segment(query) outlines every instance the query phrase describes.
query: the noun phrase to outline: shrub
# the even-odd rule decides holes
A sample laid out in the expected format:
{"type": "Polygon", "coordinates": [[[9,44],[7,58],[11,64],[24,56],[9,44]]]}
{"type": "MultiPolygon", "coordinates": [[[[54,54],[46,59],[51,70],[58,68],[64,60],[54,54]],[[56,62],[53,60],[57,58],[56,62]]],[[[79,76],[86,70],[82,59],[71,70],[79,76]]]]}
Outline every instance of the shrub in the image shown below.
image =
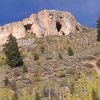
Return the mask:
{"type": "Polygon", "coordinates": [[[33,78],[35,82],[38,82],[42,80],[41,74],[37,72],[36,71],[33,78]]]}
{"type": "Polygon", "coordinates": [[[36,55],[35,53],[34,58],[35,61],[39,59],[39,58],[37,54],[36,55]]]}
{"type": "Polygon", "coordinates": [[[92,100],[100,100],[99,97],[99,96],[95,89],[92,89],[92,100]]]}
{"type": "Polygon", "coordinates": [[[43,45],[41,48],[41,53],[44,53],[45,51],[45,47],[43,45]]]}
{"type": "Polygon", "coordinates": [[[4,54],[0,54],[0,66],[7,64],[6,63],[6,56],[4,54]]]}
{"type": "Polygon", "coordinates": [[[58,57],[59,55],[59,59],[63,59],[62,55],[59,53],[58,57]]]}
{"type": "Polygon", "coordinates": [[[18,100],[17,95],[16,93],[15,93],[12,98],[11,100],[18,100]]]}
{"type": "Polygon", "coordinates": [[[42,77],[38,76],[36,77],[34,77],[34,81],[36,82],[40,82],[42,79],[42,77]]]}
{"type": "Polygon", "coordinates": [[[70,92],[72,96],[75,94],[75,87],[73,81],[70,86],[70,92]]]}
{"type": "Polygon", "coordinates": [[[23,73],[28,72],[27,67],[25,65],[22,67],[23,73]]]}
{"type": "Polygon", "coordinates": [[[68,54],[69,56],[73,56],[74,55],[73,51],[71,47],[69,47],[68,50],[68,54]]]}
{"type": "Polygon", "coordinates": [[[35,95],[35,100],[41,100],[41,98],[38,92],[36,92],[35,95]]]}
{"type": "Polygon", "coordinates": [[[49,93],[49,89],[46,87],[44,87],[43,90],[43,95],[46,97],[48,97],[49,93]]]}
{"type": "Polygon", "coordinates": [[[96,63],[97,67],[100,68],[100,59],[98,59],[96,63]]]}
{"type": "Polygon", "coordinates": [[[9,80],[6,76],[4,82],[5,86],[9,85],[9,80]]]}
{"type": "Polygon", "coordinates": [[[58,71],[56,74],[56,75],[58,78],[62,78],[66,76],[64,72],[62,71],[58,71]]]}

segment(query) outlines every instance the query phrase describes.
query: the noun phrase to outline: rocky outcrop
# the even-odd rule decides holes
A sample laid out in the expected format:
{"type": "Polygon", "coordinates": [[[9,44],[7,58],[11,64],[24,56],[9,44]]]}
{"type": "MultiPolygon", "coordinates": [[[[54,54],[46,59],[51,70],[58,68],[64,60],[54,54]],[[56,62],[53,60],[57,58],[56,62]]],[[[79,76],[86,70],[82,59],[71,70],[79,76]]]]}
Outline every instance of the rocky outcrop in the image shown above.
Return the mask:
{"type": "Polygon", "coordinates": [[[26,35],[26,31],[21,22],[13,22],[15,23],[8,24],[1,27],[0,28],[0,44],[4,44],[6,41],[8,35],[12,33],[14,37],[15,36],[17,39],[24,37],[26,35]]]}
{"type": "Polygon", "coordinates": [[[44,10],[42,11],[37,14],[33,14],[28,18],[25,19],[21,21],[8,24],[5,25],[0,27],[0,44],[4,44],[6,40],[8,35],[11,33],[18,39],[21,38],[25,37],[28,33],[30,33],[34,34],[38,37],[42,37],[50,35],[68,35],[74,33],[78,31],[82,31],[84,28],[83,26],[79,24],[72,14],[68,12],[52,10],[44,10]]]}

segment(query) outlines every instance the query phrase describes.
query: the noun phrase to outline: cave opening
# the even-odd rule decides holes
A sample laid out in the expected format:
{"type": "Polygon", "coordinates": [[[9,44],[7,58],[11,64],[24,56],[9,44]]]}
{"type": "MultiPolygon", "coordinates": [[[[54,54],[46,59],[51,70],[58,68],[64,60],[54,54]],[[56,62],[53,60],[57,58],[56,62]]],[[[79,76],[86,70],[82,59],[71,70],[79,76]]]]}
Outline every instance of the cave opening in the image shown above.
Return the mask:
{"type": "Polygon", "coordinates": [[[60,31],[62,27],[61,23],[57,21],[56,23],[56,27],[58,32],[60,31]]]}
{"type": "Polygon", "coordinates": [[[66,35],[65,34],[62,30],[62,35],[66,35]]]}
{"type": "Polygon", "coordinates": [[[79,31],[80,31],[78,27],[79,26],[76,26],[76,30],[79,31]]]}
{"type": "Polygon", "coordinates": [[[32,24],[28,24],[24,25],[24,26],[26,30],[27,32],[27,30],[31,30],[32,24]]]}

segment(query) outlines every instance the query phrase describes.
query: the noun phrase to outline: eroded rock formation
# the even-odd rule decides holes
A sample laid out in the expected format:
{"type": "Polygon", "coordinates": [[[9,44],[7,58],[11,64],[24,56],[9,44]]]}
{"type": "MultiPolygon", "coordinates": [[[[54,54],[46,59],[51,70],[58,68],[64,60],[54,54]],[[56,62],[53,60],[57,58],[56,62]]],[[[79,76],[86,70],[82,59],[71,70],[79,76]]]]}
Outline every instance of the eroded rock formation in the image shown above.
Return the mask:
{"type": "Polygon", "coordinates": [[[41,11],[37,14],[33,14],[28,18],[25,19],[21,21],[8,24],[5,25],[0,27],[0,44],[4,44],[6,40],[8,35],[11,33],[17,38],[17,39],[22,38],[26,36],[26,34],[31,33],[35,34],[38,37],[42,37],[50,35],[68,35],[74,33],[78,31],[82,31],[84,28],[83,26],[79,24],[72,14],[68,12],[52,10],[44,10],[42,11],[41,11]]]}

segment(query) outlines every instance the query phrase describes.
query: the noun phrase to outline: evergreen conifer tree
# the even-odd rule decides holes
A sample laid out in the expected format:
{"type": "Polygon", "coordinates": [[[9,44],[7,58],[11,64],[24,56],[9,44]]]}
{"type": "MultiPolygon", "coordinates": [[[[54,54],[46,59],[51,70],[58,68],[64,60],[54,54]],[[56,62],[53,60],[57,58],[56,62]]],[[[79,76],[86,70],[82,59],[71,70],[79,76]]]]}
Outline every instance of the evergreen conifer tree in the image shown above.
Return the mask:
{"type": "Polygon", "coordinates": [[[6,56],[6,62],[9,66],[13,67],[17,67],[23,65],[23,61],[20,55],[19,49],[16,38],[12,36],[14,35],[10,34],[8,37],[7,43],[4,44],[4,46],[3,51],[6,56]]]}
{"type": "Polygon", "coordinates": [[[97,21],[97,41],[100,41],[100,16],[97,21]]]}

